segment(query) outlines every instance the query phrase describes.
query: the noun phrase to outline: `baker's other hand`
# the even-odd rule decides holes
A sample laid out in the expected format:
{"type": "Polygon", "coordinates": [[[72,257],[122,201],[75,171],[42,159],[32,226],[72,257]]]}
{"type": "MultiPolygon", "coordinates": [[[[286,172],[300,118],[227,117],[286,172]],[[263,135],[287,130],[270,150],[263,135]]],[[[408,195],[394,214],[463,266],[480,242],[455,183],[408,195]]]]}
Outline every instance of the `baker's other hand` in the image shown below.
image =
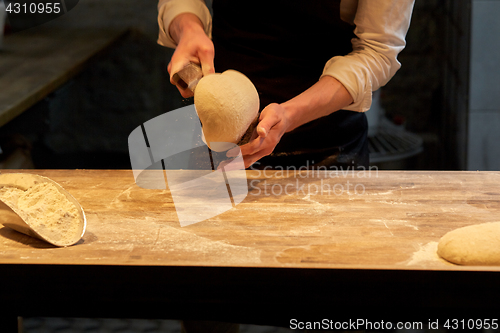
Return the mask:
{"type": "Polygon", "coordinates": [[[271,103],[261,113],[259,119],[259,124],[258,124],[250,142],[239,147],[243,156],[245,168],[249,167],[261,158],[271,154],[283,135],[288,129],[290,122],[285,109],[281,104],[271,103]]]}
{"type": "MultiPolygon", "coordinates": [[[[170,78],[171,83],[175,84],[173,80],[173,75],[181,70],[185,66],[191,62],[201,65],[202,71],[204,76],[215,72],[214,69],[214,45],[210,38],[206,35],[201,22],[197,16],[191,13],[183,13],[176,16],[170,25],[169,30],[171,36],[177,44],[175,51],[167,68],[170,78]]],[[[178,90],[184,98],[194,96],[190,90],[177,86],[178,90]]]]}

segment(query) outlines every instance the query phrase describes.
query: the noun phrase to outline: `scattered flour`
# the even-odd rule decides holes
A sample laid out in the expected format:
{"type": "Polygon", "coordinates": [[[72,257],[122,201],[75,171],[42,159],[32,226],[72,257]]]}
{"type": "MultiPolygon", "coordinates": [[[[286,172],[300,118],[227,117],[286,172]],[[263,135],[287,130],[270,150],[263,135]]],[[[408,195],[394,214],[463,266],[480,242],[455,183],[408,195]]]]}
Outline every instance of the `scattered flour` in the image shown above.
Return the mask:
{"type": "Polygon", "coordinates": [[[408,266],[418,265],[433,266],[445,264],[452,265],[438,256],[437,252],[438,242],[430,242],[424,245],[419,244],[419,250],[413,253],[412,258],[404,263],[408,266]]]}

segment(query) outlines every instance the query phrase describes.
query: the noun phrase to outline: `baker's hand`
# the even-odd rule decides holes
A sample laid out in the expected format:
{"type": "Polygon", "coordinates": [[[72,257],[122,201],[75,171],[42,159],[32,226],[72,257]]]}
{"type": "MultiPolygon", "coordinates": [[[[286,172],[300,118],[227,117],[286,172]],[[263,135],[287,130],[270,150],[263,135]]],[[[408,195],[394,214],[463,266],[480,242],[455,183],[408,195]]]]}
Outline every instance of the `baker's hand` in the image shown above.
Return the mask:
{"type": "MultiPolygon", "coordinates": [[[[239,147],[243,156],[245,167],[246,169],[263,157],[271,154],[283,135],[288,129],[290,122],[284,107],[279,104],[273,103],[264,108],[259,117],[259,123],[250,142],[239,147]]],[[[229,156],[231,151],[229,150],[228,155],[229,156]]]]}
{"type": "MultiPolygon", "coordinates": [[[[170,26],[169,30],[172,37],[178,44],[167,68],[170,75],[171,84],[175,84],[172,79],[173,75],[191,62],[201,65],[202,71],[204,76],[209,74],[214,73],[214,45],[210,38],[206,35],[200,20],[194,14],[188,13],[183,13],[175,17],[170,26]]],[[[192,91],[176,86],[184,98],[193,96],[192,91]]]]}

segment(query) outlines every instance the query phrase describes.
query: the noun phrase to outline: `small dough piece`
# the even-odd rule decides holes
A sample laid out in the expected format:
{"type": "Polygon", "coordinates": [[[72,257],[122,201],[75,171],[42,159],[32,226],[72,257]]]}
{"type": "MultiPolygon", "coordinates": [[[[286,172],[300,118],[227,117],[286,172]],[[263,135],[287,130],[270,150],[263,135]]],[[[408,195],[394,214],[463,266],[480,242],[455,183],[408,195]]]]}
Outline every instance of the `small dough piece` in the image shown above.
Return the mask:
{"type": "Polygon", "coordinates": [[[239,72],[234,70],[227,70],[221,74],[219,73],[211,74],[204,77],[199,81],[194,94],[194,101],[197,112],[201,122],[204,136],[206,143],[212,150],[219,151],[224,151],[232,147],[239,142],[258,114],[259,108],[259,98],[258,93],[254,85],[246,76],[239,72]]]}
{"type": "Polygon", "coordinates": [[[439,256],[453,263],[463,265],[500,265],[500,222],[488,223],[473,225],[457,229],[449,232],[442,237],[439,243],[437,252],[439,256]]]}

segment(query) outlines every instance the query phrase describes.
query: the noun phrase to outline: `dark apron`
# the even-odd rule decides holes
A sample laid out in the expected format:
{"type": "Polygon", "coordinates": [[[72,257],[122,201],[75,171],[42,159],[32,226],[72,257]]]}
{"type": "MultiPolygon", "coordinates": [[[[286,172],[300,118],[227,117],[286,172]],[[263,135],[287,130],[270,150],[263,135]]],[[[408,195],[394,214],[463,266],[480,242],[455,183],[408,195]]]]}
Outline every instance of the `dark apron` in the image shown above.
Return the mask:
{"type": "MultiPolygon", "coordinates": [[[[301,93],[317,82],[322,73],[325,64],[332,56],[345,55],[352,51],[353,27],[340,19],[340,0],[316,0],[307,2],[294,0],[254,0],[250,1],[226,0],[213,0],[213,40],[215,48],[215,68],[218,73],[228,69],[235,69],[245,74],[254,84],[259,94],[261,110],[271,103],[282,103],[301,93]]],[[[272,154],[260,160],[252,168],[262,168],[269,165],[275,167],[300,166],[368,166],[367,131],[367,121],[364,113],[341,110],[330,115],[310,122],[284,135],[272,154]]]]}

